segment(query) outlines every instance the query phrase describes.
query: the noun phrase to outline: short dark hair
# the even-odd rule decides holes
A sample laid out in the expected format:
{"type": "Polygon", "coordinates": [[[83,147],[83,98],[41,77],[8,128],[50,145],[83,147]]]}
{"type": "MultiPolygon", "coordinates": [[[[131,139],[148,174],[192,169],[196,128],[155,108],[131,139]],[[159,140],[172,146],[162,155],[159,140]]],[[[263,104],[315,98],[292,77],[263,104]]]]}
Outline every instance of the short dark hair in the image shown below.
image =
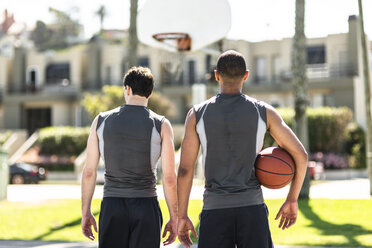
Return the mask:
{"type": "Polygon", "coordinates": [[[143,96],[147,98],[150,96],[153,90],[154,84],[154,79],[150,69],[149,68],[141,67],[131,67],[128,72],[124,75],[123,82],[124,87],[129,86],[132,90],[133,95],[136,95],[143,96]]]}
{"type": "Polygon", "coordinates": [[[247,69],[246,67],[246,63],[244,58],[243,55],[233,50],[228,50],[220,55],[217,61],[217,70],[219,74],[223,77],[234,79],[244,77],[245,73],[247,69]]]}

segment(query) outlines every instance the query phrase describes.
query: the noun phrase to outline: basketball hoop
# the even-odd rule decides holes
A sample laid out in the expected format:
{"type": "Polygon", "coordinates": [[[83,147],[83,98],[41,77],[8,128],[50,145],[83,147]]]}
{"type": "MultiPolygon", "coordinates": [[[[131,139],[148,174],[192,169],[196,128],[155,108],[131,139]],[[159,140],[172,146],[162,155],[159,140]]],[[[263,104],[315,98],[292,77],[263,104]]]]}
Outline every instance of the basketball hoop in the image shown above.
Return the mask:
{"type": "Polygon", "coordinates": [[[152,37],[157,40],[157,41],[162,42],[172,47],[176,47],[178,51],[190,51],[191,49],[192,41],[190,36],[186,33],[181,33],[174,32],[170,33],[158,33],[153,35],[152,37]]]}
{"type": "Polygon", "coordinates": [[[138,12],[137,21],[137,28],[138,38],[140,42],[149,46],[155,47],[174,52],[178,52],[182,51],[185,53],[198,50],[207,46],[225,37],[231,26],[231,10],[228,0],[152,0],[148,0],[138,12]],[[213,15],[208,14],[213,12],[213,15]]]}

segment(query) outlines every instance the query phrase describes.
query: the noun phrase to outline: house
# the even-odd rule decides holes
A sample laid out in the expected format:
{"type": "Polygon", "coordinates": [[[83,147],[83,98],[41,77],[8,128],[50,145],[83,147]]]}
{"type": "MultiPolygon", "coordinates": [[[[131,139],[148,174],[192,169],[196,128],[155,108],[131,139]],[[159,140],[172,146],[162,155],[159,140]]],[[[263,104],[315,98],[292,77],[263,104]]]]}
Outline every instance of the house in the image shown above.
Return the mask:
{"type": "MultiPolygon", "coordinates": [[[[91,121],[80,104],[81,100],[86,92],[99,92],[104,85],[121,85],[123,75],[128,70],[127,59],[128,54],[127,43],[127,31],[108,30],[106,37],[113,37],[112,39],[93,37],[87,42],[64,50],[39,52],[35,49],[15,42],[11,53],[0,52],[0,128],[9,129],[26,129],[31,133],[40,127],[65,125],[82,126],[89,125],[91,121]]],[[[177,106],[178,114],[171,121],[175,123],[183,123],[187,111],[192,105],[192,84],[205,84],[207,89],[207,97],[218,92],[218,86],[213,77],[213,72],[220,50],[234,49],[242,53],[246,58],[250,75],[242,91],[252,96],[265,101],[277,107],[293,107],[294,99],[292,88],[291,58],[292,38],[285,39],[259,42],[238,41],[225,39],[196,52],[174,53],[140,44],[139,48],[138,65],[150,67],[154,75],[156,84],[155,88],[167,96],[177,106]]],[[[309,104],[314,107],[325,106],[346,106],[353,110],[358,124],[365,125],[365,116],[360,34],[357,16],[349,16],[349,33],[327,35],[327,37],[307,39],[307,71],[309,104]]]]}

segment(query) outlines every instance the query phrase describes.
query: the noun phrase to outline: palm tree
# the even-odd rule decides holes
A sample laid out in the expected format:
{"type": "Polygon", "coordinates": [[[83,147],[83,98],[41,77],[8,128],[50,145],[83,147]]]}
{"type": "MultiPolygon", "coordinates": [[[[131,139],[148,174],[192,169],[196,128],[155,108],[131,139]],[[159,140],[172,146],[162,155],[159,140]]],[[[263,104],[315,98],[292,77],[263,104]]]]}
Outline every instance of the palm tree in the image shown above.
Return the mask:
{"type": "Polygon", "coordinates": [[[130,0],[130,16],[129,37],[129,54],[128,58],[129,68],[133,66],[136,66],[138,61],[138,45],[137,28],[136,21],[137,21],[138,1],[139,0],[130,0]]]}
{"type": "MultiPolygon", "coordinates": [[[[293,41],[292,61],[293,81],[295,101],[295,131],[297,135],[307,150],[309,149],[308,140],[308,127],[307,123],[306,110],[308,102],[307,97],[307,88],[306,65],[306,39],[304,29],[305,0],[296,0],[295,34],[293,41]]],[[[308,169],[306,175],[300,194],[300,198],[309,198],[310,179],[308,169]]]]}
{"type": "Polygon", "coordinates": [[[100,32],[101,34],[103,30],[103,26],[104,18],[105,18],[107,13],[106,12],[105,6],[103,5],[102,4],[98,10],[97,10],[95,14],[98,16],[99,16],[100,20],[100,32]]]}
{"type": "Polygon", "coordinates": [[[370,84],[371,86],[368,58],[367,41],[364,30],[363,9],[361,0],[358,0],[359,11],[360,21],[360,27],[362,47],[363,72],[364,84],[365,95],[366,117],[366,145],[367,143],[366,150],[366,155],[367,167],[369,168],[370,188],[370,195],[372,195],[372,129],[371,102],[371,95],[370,84]]]}

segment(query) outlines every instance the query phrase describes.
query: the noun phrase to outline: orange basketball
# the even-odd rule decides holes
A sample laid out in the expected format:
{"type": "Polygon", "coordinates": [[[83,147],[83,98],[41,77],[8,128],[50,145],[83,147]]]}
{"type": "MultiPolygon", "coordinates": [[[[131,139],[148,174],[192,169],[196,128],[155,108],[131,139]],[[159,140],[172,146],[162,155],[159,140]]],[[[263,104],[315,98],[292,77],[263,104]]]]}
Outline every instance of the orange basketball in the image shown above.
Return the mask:
{"type": "Polygon", "coordinates": [[[281,188],[289,184],[293,178],[295,171],[295,165],[294,161],[291,156],[287,151],[282,148],[278,147],[270,147],[261,151],[256,158],[255,167],[256,176],[262,185],[268,188],[272,189],[276,189],[281,188]]]}

